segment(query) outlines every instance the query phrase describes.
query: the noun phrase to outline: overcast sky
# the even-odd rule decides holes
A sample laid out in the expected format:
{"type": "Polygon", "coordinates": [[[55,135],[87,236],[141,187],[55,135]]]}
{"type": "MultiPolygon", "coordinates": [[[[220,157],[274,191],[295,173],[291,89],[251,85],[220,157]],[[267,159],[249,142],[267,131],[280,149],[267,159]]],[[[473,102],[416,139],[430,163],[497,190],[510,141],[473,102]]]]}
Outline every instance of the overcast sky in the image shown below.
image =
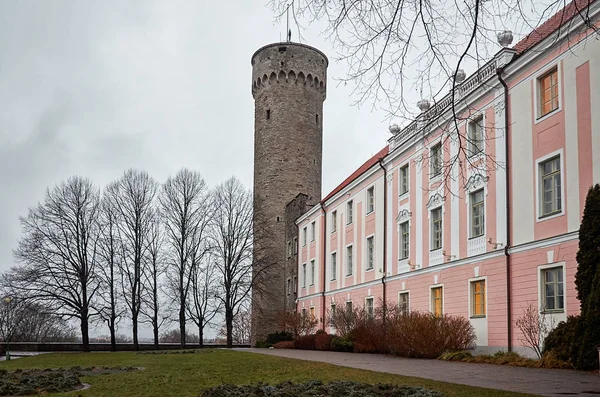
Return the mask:
{"type": "MultiPolygon", "coordinates": [[[[184,166],[200,171],[211,186],[235,175],[249,187],[252,183],[253,141],[253,106],[250,57],[260,46],[285,38],[285,27],[275,23],[273,15],[262,1],[71,1],[43,1],[1,0],[0,9],[0,270],[13,265],[12,254],[20,234],[18,217],[43,198],[45,189],[75,174],[91,177],[99,186],[117,178],[129,167],[143,168],[160,181],[184,166]]],[[[332,61],[329,70],[329,87],[324,113],[324,156],[323,189],[326,194],[359,165],[385,145],[388,126],[384,114],[353,107],[348,87],[337,87],[331,78],[344,76],[345,66],[332,61]]],[[[305,32],[305,42],[329,54],[333,53],[315,25],[305,32]]]]}

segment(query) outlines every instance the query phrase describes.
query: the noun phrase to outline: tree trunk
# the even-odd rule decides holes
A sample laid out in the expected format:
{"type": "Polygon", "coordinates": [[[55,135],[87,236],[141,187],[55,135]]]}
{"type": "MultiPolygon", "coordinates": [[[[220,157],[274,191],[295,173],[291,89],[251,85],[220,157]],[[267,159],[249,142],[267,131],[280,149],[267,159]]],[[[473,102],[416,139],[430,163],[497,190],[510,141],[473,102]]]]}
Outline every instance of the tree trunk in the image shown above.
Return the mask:
{"type": "Polygon", "coordinates": [[[203,346],[203,327],[201,326],[199,326],[199,347],[202,348],[203,346]]]}
{"type": "Polygon", "coordinates": [[[109,326],[111,342],[111,350],[112,352],[116,352],[116,340],[115,323],[115,319],[116,318],[112,317],[109,322],[109,326]]]}
{"type": "Polygon", "coordinates": [[[185,338],[186,334],[185,320],[186,322],[185,315],[185,306],[182,302],[182,304],[180,304],[179,317],[180,330],[181,340],[181,347],[184,348],[186,347],[186,342],[185,338]]]}
{"type": "Polygon", "coordinates": [[[139,351],[138,334],[138,320],[137,315],[134,314],[132,317],[133,335],[133,347],[134,351],[139,351]]]}
{"type": "Polygon", "coordinates": [[[226,330],[227,348],[232,348],[233,342],[232,334],[233,324],[233,314],[231,309],[227,308],[226,311],[226,330]]]}
{"type": "Polygon", "coordinates": [[[154,342],[154,346],[156,350],[159,350],[159,332],[157,318],[155,318],[155,320],[153,324],[153,332],[154,342]]]}
{"type": "Polygon", "coordinates": [[[83,352],[90,352],[89,339],[89,330],[88,321],[87,310],[82,310],[81,323],[82,345],[83,352]]]}

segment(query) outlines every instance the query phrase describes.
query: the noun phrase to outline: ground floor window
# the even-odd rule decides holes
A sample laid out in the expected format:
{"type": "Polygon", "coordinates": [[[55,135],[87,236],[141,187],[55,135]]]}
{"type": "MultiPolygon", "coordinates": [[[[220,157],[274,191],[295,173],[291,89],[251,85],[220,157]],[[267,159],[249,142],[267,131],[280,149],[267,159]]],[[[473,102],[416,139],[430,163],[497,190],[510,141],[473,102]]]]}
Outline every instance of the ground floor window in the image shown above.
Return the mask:
{"type": "Polygon", "coordinates": [[[405,315],[409,313],[409,293],[407,292],[403,292],[399,293],[399,309],[401,313],[405,315]]]}
{"type": "Polygon", "coordinates": [[[366,305],[365,303],[366,308],[366,312],[369,319],[373,319],[374,317],[374,299],[371,297],[370,297],[366,299],[366,305]]]}
{"type": "Polygon", "coordinates": [[[485,280],[471,281],[471,315],[474,317],[485,317],[486,313],[486,306],[485,299],[486,295],[485,288],[485,280]]]}
{"type": "Polygon", "coordinates": [[[433,287],[435,288],[431,288],[431,305],[432,313],[436,316],[442,316],[443,314],[443,288],[441,287],[433,287]]]}
{"type": "Polygon", "coordinates": [[[564,311],[564,294],[563,271],[562,265],[557,267],[543,269],[541,274],[542,282],[542,303],[544,311],[564,311]]]}

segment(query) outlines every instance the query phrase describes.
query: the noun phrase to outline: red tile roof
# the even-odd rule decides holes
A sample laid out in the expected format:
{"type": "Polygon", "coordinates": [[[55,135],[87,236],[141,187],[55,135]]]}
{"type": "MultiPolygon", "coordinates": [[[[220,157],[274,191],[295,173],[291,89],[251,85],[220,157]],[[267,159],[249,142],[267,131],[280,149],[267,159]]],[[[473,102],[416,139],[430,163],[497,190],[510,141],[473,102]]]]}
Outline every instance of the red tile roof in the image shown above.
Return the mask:
{"type": "Polygon", "coordinates": [[[584,9],[593,3],[596,0],[574,0],[543,23],[521,40],[512,48],[516,50],[517,54],[521,54],[528,50],[549,36],[562,25],[568,22],[581,12],[581,16],[585,15],[584,9]]]}
{"type": "Polygon", "coordinates": [[[328,194],[321,202],[323,203],[335,195],[368,170],[373,166],[377,164],[379,160],[383,158],[388,154],[389,150],[389,146],[386,146],[362,165],[354,172],[339,185],[328,194]]]}

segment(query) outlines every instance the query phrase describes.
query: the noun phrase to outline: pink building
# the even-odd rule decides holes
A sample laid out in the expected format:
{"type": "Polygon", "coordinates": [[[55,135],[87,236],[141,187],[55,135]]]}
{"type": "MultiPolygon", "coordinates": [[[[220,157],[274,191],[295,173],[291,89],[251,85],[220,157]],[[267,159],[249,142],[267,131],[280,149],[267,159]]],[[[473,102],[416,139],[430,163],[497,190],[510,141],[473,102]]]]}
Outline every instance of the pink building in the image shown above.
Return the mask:
{"type": "MultiPolygon", "coordinates": [[[[329,309],[339,303],[376,307],[382,299],[400,304],[405,309],[466,316],[475,329],[480,350],[512,349],[527,354],[515,323],[530,302],[546,313],[548,321],[556,323],[579,311],[574,282],[579,228],[587,190],[600,179],[600,42],[596,33],[577,14],[572,3],[510,49],[510,32],[499,34],[499,43],[507,45],[472,76],[456,75],[457,119],[452,118],[450,94],[431,106],[427,101],[420,101],[421,116],[405,128],[389,127],[393,135],[384,147],[316,205],[299,218],[297,309],[314,314],[322,328],[332,332],[328,325],[329,309]]],[[[600,28],[600,1],[577,1],[595,26],[600,28]]]]}

